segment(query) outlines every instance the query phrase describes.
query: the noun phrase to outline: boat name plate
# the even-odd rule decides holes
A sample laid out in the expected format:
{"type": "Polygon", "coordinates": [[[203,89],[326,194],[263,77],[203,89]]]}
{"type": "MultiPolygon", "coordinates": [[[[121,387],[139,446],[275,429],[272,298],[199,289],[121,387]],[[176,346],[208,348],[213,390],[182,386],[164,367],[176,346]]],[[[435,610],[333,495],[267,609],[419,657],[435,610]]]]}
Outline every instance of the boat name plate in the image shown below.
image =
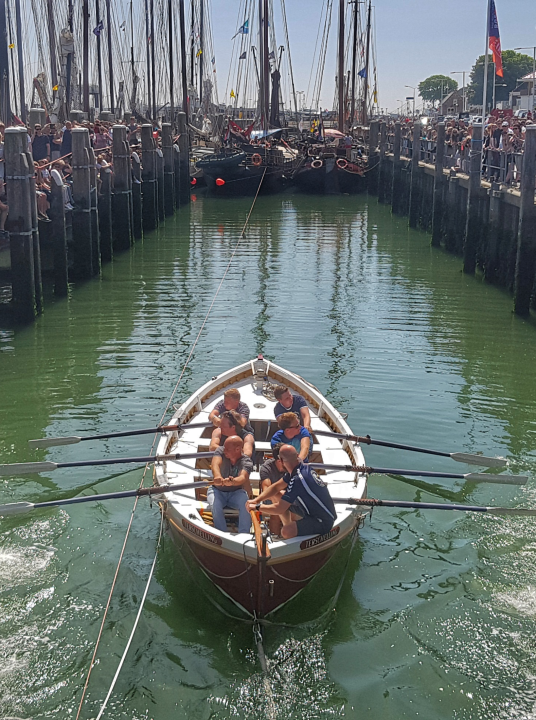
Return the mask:
{"type": "Polygon", "coordinates": [[[222,545],[222,539],[208,532],[189,522],[183,518],[182,521],[183,526],[187,531],[208,542],[217,545],[222,545]]]}
{"type": "Polygon", "coordinates": [[[303,541],[300,545],[300,549],[304,550],[311,548],[328,541],[334,537],[339,534],[340,529],[338,525],[326,534],[317,536],[303,541]]]}

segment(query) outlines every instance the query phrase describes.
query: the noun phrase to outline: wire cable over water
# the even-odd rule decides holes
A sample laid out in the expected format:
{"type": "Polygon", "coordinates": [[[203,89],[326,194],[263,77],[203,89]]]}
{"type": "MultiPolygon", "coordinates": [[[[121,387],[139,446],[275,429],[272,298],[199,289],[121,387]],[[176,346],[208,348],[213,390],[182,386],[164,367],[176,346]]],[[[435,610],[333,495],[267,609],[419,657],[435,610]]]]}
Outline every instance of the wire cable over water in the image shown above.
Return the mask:
{"type": "MultiPolygon", "coordinates": [[[[265,168],[251,206],[238,239],[233,249],[231,256],[205,316],[203,322],[191,348],[180,374],[158,424],[162,425],[184,376],[210,315],[239,247],[241,242],[245,237],[246,230],[248,225],[265,177],[267,168],[265,168]]],[[[136,497],[118,562],[93,653],[75,720],[79,720],[95,660],[118,577],[139,499],[136,497]]],[[[138,623],[153,574],[161,538],[163,523],[163,514],[162,512],[160,532],[155,556],[132,632],[105,700],[97,719],[101,718],[120,672],[138,623]]],[[[139,489],[143,487],[145,477],[149,468],[149,463],[147,463],[144,470],[139,489]]],[[[152,455],[159,434],[155,432],[150,453],[152,455]]]]}

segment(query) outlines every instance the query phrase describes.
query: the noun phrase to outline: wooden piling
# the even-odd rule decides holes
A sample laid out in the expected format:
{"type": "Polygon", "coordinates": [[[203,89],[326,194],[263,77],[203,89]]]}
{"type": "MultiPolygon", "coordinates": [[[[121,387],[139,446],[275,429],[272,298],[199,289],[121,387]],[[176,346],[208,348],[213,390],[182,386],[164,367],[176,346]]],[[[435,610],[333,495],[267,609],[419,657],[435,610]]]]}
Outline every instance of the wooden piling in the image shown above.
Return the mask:
{"type": "Polygon", "coordinates": [[[445,123],[438,123],[437,130],[436,152],[433,197],[432,220],[432,237],[431,242],[432,246],[439,247],[441,243],[443,228],[444,207],[443,202],[445,187],[444,160],[445,148],[445,123]]]}
{"type": "Polygon", "coordinates": [[[142,181],[143,205],[142,212],[144,232],[153,230],[157,228],[158,224],[157,188],[156,167],[156,153],[154,140],[152,134],[152,126],[149,124],[143,124],[141,130],[142,160],[142,181]]]}
{"type": "Polygon", "coordinates": [[[404,214],[405,210],[403,206],[404,204],[402,200],[404,194],[402,180],[401,144],[401,124],[398,120],[395,124],[395,128],[393,154],[393,167],[392,190],[392,211],[396,214],[404,214]]]}
{"type": "Polygon", "coordinates": [[[481,224],[479,216],[479,199],[481,183],[482,132],[482,127],[474,124],[470,152],[469,181],[467,203],[467,217],[465,231],[463,257],[463,272],[469,274],[474,274],[476,267],[477,251],[480,238],[481,228],[481,224]]]}
{"type": "Polygon", "coordinates": [[[49,215],[51,219],[51,233],[53,248],[54,295],[58,296],[66,296],[68,293],[68,264],[67,241],[65,214],[65,204],[63,188],[64,183],[61,174],[58,170],[53,169],[51,172],[51,181],[50,210],[49,215]]]}
{"type": "Polygon", "coordinates": [[[415,122],[413,129],[411,168],[410,195],[409,204],[409,227],[416,228],[418,223],[421,203],[420,172],[419,164],[421,147],[421,123],[415,122]]]}
{"type": "Polygon", "coordinates": [[[165,178],[165,162],[162,149],[157,147],[155,155],[157,182],[157,201],[158,217],[159,221],[163,221],[165,217],[165,192],[164,188],[165,178]]]}
{"type": "Polygon", "coordinates": [[[378,181],[377,185],[378,191],[378,202],[382,204],[386,202],[387,188],[388,168],[385,157],[387,148],[387,125],[383,120],[380,124],[379,133],[379,152],[378,181]]]}
{"type": "Polygon", "coordinates": [[[378,181],[379,173],[378,169],[379,159],[378,145],[379,133],[379,120],[373,120],[370,122],[369,135],[368,164],[368,188],[370,193],[377,194],[378,192],[378,181]]]}
{"type": "Polygon", "coordinates": [[[113,221],[112,225],[113,233],[113,250],[122,251],[129,249],[133,242],[133,231],[132,206],[133,202],[132,191],[132,179],[130,153],[127,137],[127,127],[117,123],[113,128],[113,188],[112,201],[113,221]]]}
{"type": "Polygon", "coordinates": [[[178,145],[180,153],[179,160],[179,174],[178,178],[179,194],[179,202],[181,206],[187,204],[190,200],[190,178],[189,155],[189,142],[188,129],[186,119],[186,115],[183,111],[178,114],[178,145]]]}
{"type": "Polygon", "coordinates": [[[133,152],[131,158],[132,178],[132,211],[133,233],[135,239],[141,239],[143,236],[143,206],[144,200],[142,190],[142,176],[141,161],[137,152],[133,152]]]}
{"type": "Polygon", "coordinates": [[[101,167],[100,172],[100,191],[98,199],[98,211],[100,242],[100,247],[101,261],[106,262],[112,261],[113,256],[113,236],[112,213],[112,171],[110,167],[101,167]]]}
{"type": "Polygon", "coordinates": [[[164,201],[165,215],[169,216],[173,215],[175,207],[175,179],[174,156],[172,133],[172,127],[170,123],[162,123],[162,147],[164,158],[164,201]]]}
{"type": "Polygon", "coordinates": [[[30,202],[30,189],[29,166],[26,153],[27,143],[27,134],[25,129],[10,127],[6,128],[4,141],[5,175],[7,198],[10,210],[10,242],[12,297],[12,308],[15,319],[22,322],[32,321],[37,313],[34,276],[34,261],[32,231],[32,216],[30,202]]]}
{"type": "Polygon", "coordinates": [[[91,209],[91,230],[92,252],[92,262],[93,274],[100,274],[101,267],[100,236],[98,210],[98,194],[97,171],[95,154],[89,143],[89,136],[87,149],[88,153],[90,169],[90,187],[91,209]]]}
{"type": "Polygon", "coordinates": [[[43,128],[46,123],[46,110],[42,108],[32,107],[29,111],[29,125],[32,132],[33,132],[36,124],[40,124],[43,128]]]}
{"type": "Polygon", "coordinates": [[[80,280],[92,277],[95,273],[93,265],[92,230],[91,205],[91,189],[90,162],[88,149],[89,145],[89,136],[87,128],[73,128],[72,134],[73,197],[75,208],[73,212],[73,262],[72,275],[74,279],[80,280]]]}
{"type": "Polygon", "coordinates": [[[173,147],[173,163],[175,178],[174,191],[175,189],[175,204],[176,208],[179,208],[181,204],[180,172],[180,150],[178,144],[174,142],[173,147]]]}
{"type": "Polygon", "coordinates": [[[44,306],[42,280],[40,242],[37,203],[37,192],[35,170],[32,154],[26,144],[25,149],[29,171],[30,201],[30,206],[32,229],[33,259],[34,271],[34,280],[36,308],[38,313],[42,313],[44,306]]]}
{"type": "Polygon", "coordinates": [[[518,315],[525,316],[529,314],[531,296],[534,285],[535,275],[536,227],[535,187],[536,165],[536,125],[531,125],[526,127],[520,191],[521,196],[515,273],[514,294],[514,312],[518,315]]]}
{"type": "Polygon", "coordinates": [[[493,283],[497,281],[499,277],[499,249],[501,241],[501,228],[503,209],[503,195],[499,183],[493,181],[488,192],[489,200],[489,215],[487,233],[487,239],[484,262],[484,272],[486,281],[493,283]]]}

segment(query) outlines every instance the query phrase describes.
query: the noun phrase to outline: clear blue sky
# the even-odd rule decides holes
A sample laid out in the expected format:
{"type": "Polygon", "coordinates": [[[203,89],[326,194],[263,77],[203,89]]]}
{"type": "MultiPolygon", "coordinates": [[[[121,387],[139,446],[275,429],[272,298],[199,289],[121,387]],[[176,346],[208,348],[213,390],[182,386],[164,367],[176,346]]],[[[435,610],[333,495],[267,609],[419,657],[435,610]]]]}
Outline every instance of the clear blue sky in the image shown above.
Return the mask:
{"type": "MultiPolygon", "coordinates": [[[[397,101],[413,93],[405,85],[415,85],[432,74],[449,74],[453,71],[470,70],[477,56],[484,53],[487,0],[375,0],[375,8],[380,106],[395,110],[397,101]]],[[[306,90],[308,82],[311,62],[323,0],[286,0],[292,56],[297,90],[306,90]]],[[[503,49],[536,45],[536,0],[495,0],[503,49]]],[[[220,92],[223,96],[232,44],[231,38],[235,31],[239,0],[211,0],[220,92]]],[[[335,0],[330,46],[328,52],[321,106],[332,107],[334,85],[337,21],[336,7],[339,3],[335,0]]],[[[279,43],[283,41],[282,29],[276,28],[279,43]]],[[[461,83],[462,75],[453,77],[461,83]]],[[[274,0],[275,7],[279,6],[279,0],[274,0]]]]}

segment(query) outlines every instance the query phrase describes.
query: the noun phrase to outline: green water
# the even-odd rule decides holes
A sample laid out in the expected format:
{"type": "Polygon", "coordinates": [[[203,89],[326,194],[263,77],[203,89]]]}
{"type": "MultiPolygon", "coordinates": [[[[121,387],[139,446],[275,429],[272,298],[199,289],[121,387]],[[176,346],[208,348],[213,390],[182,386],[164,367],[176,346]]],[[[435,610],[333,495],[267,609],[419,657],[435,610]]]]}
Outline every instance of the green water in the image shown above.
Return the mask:
{"type": "MultiPolygon", "coordinates": [[[[451,451],[478,451],[509,456],[511,471],[530,473],[527,487],[471,486],[460,481],[404,482],[386,476],[370,477],[369,495],[393,499],[535,506],[536,327],[512,316],[510,297],[460,272],[460,260],[429,247],[429,236],[408,231],[406,222],[366,198],[261,197],[177,394],[178,402],[212,376],[260,352],[312,381],[345,413],[355,433],[451,451]]],[[[250,629],[218,614],[185,569],[166,536],[138,630],[104,717],[119,719],[219,718],[530,718],[536,704],[536,519],[377,509],[361,532],[335,612],[308,627],[268,629],[266,640],[275,713],[267,702],[250,629]]],[[[104,270],[101,279],[76,288],[69,299],[47,305],[45,314],[30,328],[0,331],[0,463],[49,458],[60,461],[147,453],[151,439],[127,439],[29,452],[25,441],[38,437],[102,432],[150,425],[159,420],[234,248],[251,201],[199,199],[104,270]]],[[[0,521],[0,717],[74,719],[133,503],[117,501],[44,511],[0,521]]],[[[136,513],[81,717],[96,718],[130,632],[154,555],[159,529],[158,511],[143,500],[136,513]]],[[[38,476],[2,478],[0,503],[124,489],[139,485],[142,471],[117,466],[113,469],[62,470],[38,476]]],[[[472,469],[450,461],[375,447],[365,451],[371,465],[468,472],[472,469]]],[[[315,612],[314,592],[298,603],[295,616],[315,612]]]]}

